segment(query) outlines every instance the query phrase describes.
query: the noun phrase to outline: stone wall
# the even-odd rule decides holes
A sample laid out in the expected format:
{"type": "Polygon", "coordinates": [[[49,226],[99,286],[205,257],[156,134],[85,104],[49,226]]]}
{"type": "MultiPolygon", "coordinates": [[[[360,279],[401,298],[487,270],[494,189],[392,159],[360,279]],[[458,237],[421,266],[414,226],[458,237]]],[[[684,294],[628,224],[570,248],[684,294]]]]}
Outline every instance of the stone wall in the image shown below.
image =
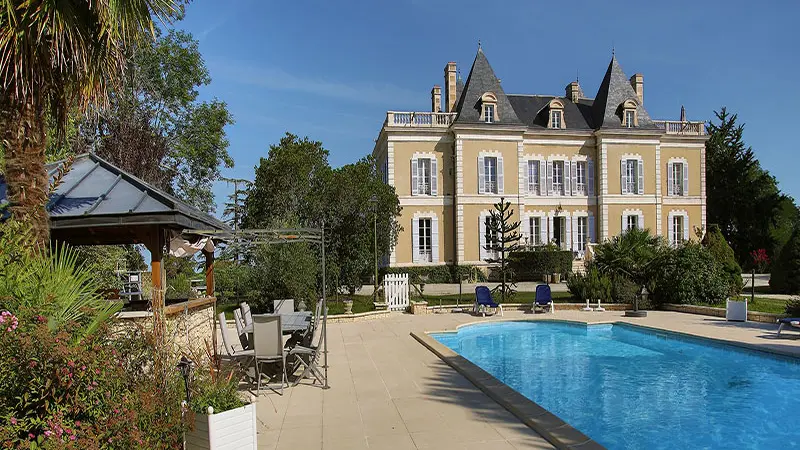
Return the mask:
{"type": "MultiPolygon", "coordinates": [[[[211,297],[192,300],[165,307],[165,341],[172,343],[172,347],[176,356],[185,355],[193,360],[206,359],[206,342],[209,348],[213,348],[214,340],[214,315],[216,298],[211,297]]],[[[112,325],[113,332],[121,334],[126,334],[139,327],[148,330],[152,330],[153,322],[153,312],[140,312],[122,312],[118,313],[112,325]]]]}

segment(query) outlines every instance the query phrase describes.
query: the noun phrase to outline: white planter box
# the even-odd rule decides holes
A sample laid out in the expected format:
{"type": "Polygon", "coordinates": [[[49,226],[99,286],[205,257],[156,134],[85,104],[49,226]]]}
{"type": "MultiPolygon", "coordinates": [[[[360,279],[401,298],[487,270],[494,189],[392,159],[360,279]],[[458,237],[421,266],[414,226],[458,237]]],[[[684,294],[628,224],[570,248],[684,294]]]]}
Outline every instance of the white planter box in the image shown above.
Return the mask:
{"type": "Polygon", "coordinates": [[[747,301],[733,301],[728,299],[726,303],[726,319],[729,321],[747,321],[747,301]]]}
{"type": "MultiPolygon", "coordinates": [[[[257,450],[257,433],[256,404],[252,403],[242,407],[216,414],[195,414],[194,430],[187,431],[185,437],[185,448],[200,450],[244,450],[248,449],[257,450]]],[[[213,413],[213,408],[208,409],[213,413]]]]}

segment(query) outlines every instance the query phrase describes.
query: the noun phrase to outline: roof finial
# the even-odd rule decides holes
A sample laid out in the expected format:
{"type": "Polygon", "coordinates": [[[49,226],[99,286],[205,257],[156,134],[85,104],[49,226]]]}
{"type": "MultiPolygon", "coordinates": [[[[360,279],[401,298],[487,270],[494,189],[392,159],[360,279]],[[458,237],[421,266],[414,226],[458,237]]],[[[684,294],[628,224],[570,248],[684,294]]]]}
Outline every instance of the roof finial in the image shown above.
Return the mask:
{"type": "Polygon", "coordinates": [[[481,41],[482,40],[478,39],[478,49],[480,50],[482,49],[481,45],[481,41]]]}
{"type": "Polygon", "coordinates": [[[579,71],[580,70],[576,69],[576,82],[580,83],[579,82],[579,71]]]}
{"type": "Polygon", "coordinates": [[[613,41],[612,42],[612,58],[615,58],[615,47],[613,41]]]}

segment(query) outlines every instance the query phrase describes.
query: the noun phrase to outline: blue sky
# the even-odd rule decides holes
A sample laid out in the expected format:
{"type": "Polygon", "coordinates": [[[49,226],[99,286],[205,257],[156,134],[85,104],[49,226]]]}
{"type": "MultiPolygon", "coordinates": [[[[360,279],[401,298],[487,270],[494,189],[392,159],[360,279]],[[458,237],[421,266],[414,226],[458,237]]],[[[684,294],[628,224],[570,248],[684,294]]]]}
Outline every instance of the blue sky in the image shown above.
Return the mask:
{"type": "MultiPolygon", "coordinates": [[[[226,102],[237,123],[227,129],[235,168],[223,171],[225,176],[252,179],[254,165],[286,131],[324,142],[334,166],[350,163],[371,152],[387,110],[430,110],[430,87],[442,84],[445,62],[455,60],[466,80],[479,41],[507,93],[564,94],[564,87],[578,75],[585,94],[594,97],[610,59],[612,46],[627,76],[640,71],[644,76],[645,106],[652,118],[678,120],[681,105],[685,105],[689,120],[707,120],[724,104],[746,124],[745,139],[762,163],[779,181],[784,192],[800,199],[796,137],[800,105],[798,78],[800,71],[800,33],[795,19],[800,15],[800,1],[681,1],[661,2],[583,1],[563,2],[517,1],[511,2],[415,0],[399,1],[198,1],[188,6],[185,20],[175,25],[194,34],[214,81],[200,92],[204,98],[216,97],[226,102]]],[[[215,188],[218,206],[233,188],[219,182],[215,188]]]]}

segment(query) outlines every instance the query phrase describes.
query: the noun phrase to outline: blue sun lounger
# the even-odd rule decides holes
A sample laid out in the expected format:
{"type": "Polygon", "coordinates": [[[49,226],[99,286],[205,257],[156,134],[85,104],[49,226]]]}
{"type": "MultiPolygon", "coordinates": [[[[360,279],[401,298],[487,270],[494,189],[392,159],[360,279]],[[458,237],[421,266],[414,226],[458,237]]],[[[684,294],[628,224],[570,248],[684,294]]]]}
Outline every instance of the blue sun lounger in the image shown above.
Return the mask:
{"type": "Polygon", "coordinates": [[[554,306],[553,304],[550,286],[545,284],[541,284],[536,287],[535,298],[534,302],[532,306],[533,312],[535,313],[537,309],[541,309],[544,311],[549,308],[550,312],[554,314],[554,306]]]}
{"type": "Polygon", "coordinates": [[[777,333],[779,336],[781,332],[785,326],[789,325],[788,326],[796,328],[800,331],[800,318],[784,318],[776,320],[779,324],[779,328],[777,333]]]}
{"type": "Polygon", "coordinates": [[[493,309],[500,312],[500,315],[503,316],[503,310],[502,305],[494,302],[491,295],[491,292],[487,286],[477,286],[475,289],[475,300],[474,311],[477,315],[479,313],[485,317],[486,313],[486,309],[493,309]]]}

